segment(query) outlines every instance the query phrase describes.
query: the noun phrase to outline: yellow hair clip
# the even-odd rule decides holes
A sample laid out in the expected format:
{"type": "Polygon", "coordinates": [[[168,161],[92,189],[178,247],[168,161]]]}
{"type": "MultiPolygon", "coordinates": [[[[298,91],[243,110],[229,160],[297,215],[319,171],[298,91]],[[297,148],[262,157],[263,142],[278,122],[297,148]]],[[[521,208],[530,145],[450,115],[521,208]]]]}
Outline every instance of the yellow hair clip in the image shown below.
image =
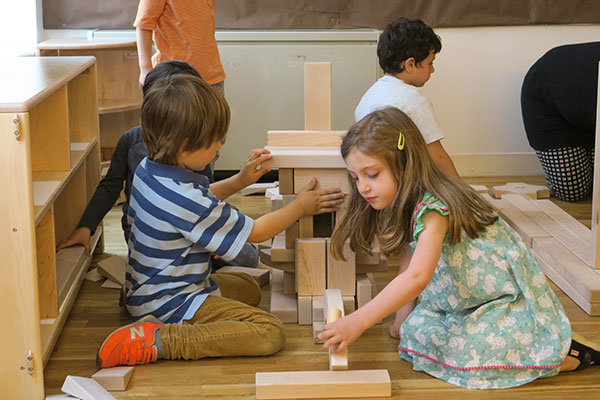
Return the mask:
{"type": "Polygon", "coordinates": [[[403,133],[401,132],[400,131],[397,146],[397,147],[399,150],[403,150],[404,148],[405,142],[405,138],[403,133]]]}

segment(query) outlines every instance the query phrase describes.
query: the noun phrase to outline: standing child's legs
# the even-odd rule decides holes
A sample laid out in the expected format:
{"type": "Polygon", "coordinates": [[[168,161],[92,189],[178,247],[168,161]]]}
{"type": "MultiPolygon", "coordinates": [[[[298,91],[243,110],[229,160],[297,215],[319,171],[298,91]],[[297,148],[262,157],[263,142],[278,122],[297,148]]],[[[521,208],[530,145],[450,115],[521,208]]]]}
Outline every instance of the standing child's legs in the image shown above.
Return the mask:
{"type": "MultiPolygon", "coordinates": [[[[394,322],[390,327],[389,332],[390,336],[396,338],[400,338],[400,328],[402,324],[410,314],[416,306],[417,300],[415,299],[404,306],[397,311],[394,322]]],[[[408,267],[411,257],[411,249],[409,245],[406,245],[403,250],[399,257],[400,264],[399,267],[399,274],[403,273],[408,267]]]]}

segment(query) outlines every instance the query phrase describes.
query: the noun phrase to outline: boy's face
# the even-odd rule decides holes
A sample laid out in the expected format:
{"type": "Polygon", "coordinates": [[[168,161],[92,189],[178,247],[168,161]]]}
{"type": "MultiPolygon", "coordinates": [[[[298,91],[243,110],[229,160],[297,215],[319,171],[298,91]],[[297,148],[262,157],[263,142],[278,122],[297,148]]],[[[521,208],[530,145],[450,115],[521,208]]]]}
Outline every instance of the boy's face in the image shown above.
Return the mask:
{"type": "Polygon", "coordinates": [[[366,154],[358,150],[352,150],[344,160],[349,173],[355,182],[358,191],[363,198],[376,210],[382,210],[389,206],[392,202],[397,190],[397,186],[390,169],[386,162],[378,158],[366,154]]]}
{"type": "Polygon", "coordinates": [[[217,140],[209,147],[191,151],[186,151],[182,150],[184,146],[182,145],[177,158],[177,165],[193,171],[201,171],[215,158],[217,150],[219,150],[222,146],[221,141],[217,140]]]}
{"type": "Polygon", "coordinates": [[[410,81],[405,83],[407,83],[417,87],[422,87],[430,78],[432,73],[434,73],[434,68],[433,63],[435,59],[436,55],[433,51],[430,51],[428,57],[419,63],[414,63],[413,68],[409,68],[411,73],[410,73],[408,78],[410,81]]]}

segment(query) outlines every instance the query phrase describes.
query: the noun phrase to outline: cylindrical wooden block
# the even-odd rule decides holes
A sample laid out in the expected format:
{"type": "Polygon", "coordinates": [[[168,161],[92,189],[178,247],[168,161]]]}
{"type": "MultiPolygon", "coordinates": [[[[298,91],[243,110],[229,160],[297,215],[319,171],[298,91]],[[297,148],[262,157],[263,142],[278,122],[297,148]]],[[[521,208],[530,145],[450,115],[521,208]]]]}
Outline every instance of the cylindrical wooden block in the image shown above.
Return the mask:
{"type": "Polygon", "coordinates": [[[327,315],[327,323],[330,323],[342,317],[342,312],[340,309],[336,308],[332,308],[328,310],[327,315]]]}

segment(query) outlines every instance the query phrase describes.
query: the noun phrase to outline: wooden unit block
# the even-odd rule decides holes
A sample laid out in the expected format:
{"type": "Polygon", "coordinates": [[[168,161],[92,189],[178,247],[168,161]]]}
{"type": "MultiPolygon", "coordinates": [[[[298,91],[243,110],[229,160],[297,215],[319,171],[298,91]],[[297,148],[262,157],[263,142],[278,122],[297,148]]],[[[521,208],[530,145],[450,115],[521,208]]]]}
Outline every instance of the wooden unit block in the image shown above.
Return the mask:
{"type": "Polygon", "coordinates": [[[299,222],[295,222],[285,230],[285,245],[286,249],[294,249],[295,247],[295,242],[296,240],[299,236],[299,222]]]}
{"type": "Polygon", "coordinates": [[[264,248],[259,250],[259,254],[260,262],[265,265],[282,271],[295,272],[295,261],[289,262],[276,262],[272,261],[271,250],[270,248],[264,248]]]}
{"type": "Polygon", "coordinates": [[[476,185],[473,184],[469,185],[472,189],[478,193],[484,194],[488,194],[489,193],[489,189],[484,185],[476,185]]]}
{"type": "Polygon", "coordinates": [[[494,207],[498,209],[499,210],[503,209],[507,202],[501,199],[496,199],[486,193],[480,193],[480,196],[483,198],[494,207]]]}
{"type": "Polygon", "coordinates": [[[326,285],[326,246],[325,239],[317,238],[312,239],[298,239],[296,243],[296,278],[298,289],[297,293],[301,296],[306,296],[319,295],[325,291],[326,285]]]}
{"type": "Polygon", "coordinates": [[[312,321],[312,296],[298,296],[298,325],[311,325],[312,321]]]}
{"type": "Polygon", "coordinates": [[[83,246],[76,246],[59,250],[56,254],[56,277],[58,288],[58,305],[60,310],[68,294],[80,271],[79,269],[87,256],[86,255],[83,246]]]}
{"type": "Polygon", "coordinates": [[[357,263],[356,266],[356,272],[357,274],[374,272],[384,272],[388,270],[388,262],[386,258],[382,257],[381,256],[380,262],[377,264],[361,264],[357,263]]]}
{"type": "Polygon", "coordinates": [[[305,126],[305,130],[331,130],[332,79],[331,74],[331,62],[311,62],[305,64],[305,126]]]}
{"type": "Polygon", "coordinates": [[[85,276],[85,279],[93,282],[97,282],[106,278],[100,274],[97,269],[98,268],[93,268],[93,269],[87,272],[85,276]]]}
{"type": "Polygon", "coordinates": [[[255,183],[248,186],[242,189],[240,192],[241,195],[244,196],[260,193],[265,193],[267,189],[276,188],[277,184],[273,182],[267,182],[265,183],[255,183]]]}
{"type": "MultiPolygon", "coordinates": [[[[331,371],[346,370],[348,369],[348,361],[347,348],[341,351],[338,350],[332,346],[329,349],[329,365],[331,371]]],[[[331,323],[338,319],[342,317],[344,313],[343,309],[333,308],[328,308],[327,313],[327,323],[331,323]]]]}
{"type": "Polygon", "coordinates": [[[494,197],[499,198],[506,194],[523,194],[533,199],[537,199],[548,198],[550,195],[550,191],[548,187],[541,185],[532,185],[521,182],[511,182],[501,186],[494,186],[492,190],[494,197]]]}
{"type": "Polygon", "coordinates": [[[600,275],[582,261],[566,247],[554,238],[537,238],[533,240],[532,249],[549,264],[569,283],[590,302],[600,302],[600,275]]]}
{"type": "Polygon", "coordinates": [[[261,268],[256,268],[236,266],[227,266],[220,268],[217,273],[225,272],[223,273],[232,272],[239,272],[247,274],[254,278],[260,287],[264,286],[268,284],[270,280],[270,275],[269,270],[261,268]]]}
{"type": "Polygon", "coordinates": [[[298,223],[299,230],[298,237],[301,238],[312,238],[313,236],[313,216],[307,216],[302,218],[301,218],[298,223]]]}
{"type": "Polygon", "coordinates": [[[322,321],[313,321],[313,340],[315,344],[318,343],[324,343],[324,340],[319,339],[318,335],[323,331],[323,328],[325,323],[322,321]]]}
{"type": "Polygon", "coordinates": [[[344,310],[345,314],[353,313],[356,309],[356,304],[355,297],[353,296],[342,296],[344,306],[344,310]]]}
{"type": "Polygon", "coordinates": [[[391,381],[387,370],[356,370],[352,371],[306,371],[272,372],[256,373],[256,399],[288,399],[311,398],[356,398],[391,397],[391,381]]]}
{"type": "Polygon", "coordinates": [[[43,217],[35,229],[36,247],[38,283],[39,313],[41,319],[52,318],[56,318],[59,313],[56,261],[54,222],[54,214],[51,208],[43,217]]]}
{"type": "Polygon", "coordinates": [[[345,193],[349,193],[350,189],[350,184],[348,178],[348,173],[346,168],[296,168],[294,171],[294,185],[295,193],[298,193],[300,189],[309,183],[314,178],[316,178],[318,182],[317,188],[338,188],[345,193]]]}
{"type": "Polygon", "coordinates": [[[371,280],[368,278],[367,274],[358,274],[356,278],[356,286],[357,284],[356,293],[357,307],[360,308],[370,301],[372,298],[373,291],[372,284],[371,280]]]}
{"type": "Polygon", "coordinates": [[[547,262],[540,256],[534,252],[533,253],[541,269],[547,277],[551,280],[566,294],[589,315],[596,316],[600,315],[600,303],[591,303],[580,293],[564,278],[547,262]]]}
{"type": "Polygon", "coordinates": [[[116,256],[111,256],[97,263],[98,272],[107,278],[116,283],[122,286],[125,282],[126,261],[122,257],[116,256]]]}
{"type": "Polygon", "coordinates": [[[329,130],[297,131],[290,130],[282,131],[269,130],[267,133],[267,146],[297,146],[301,147],[309,145],[310,146],[328,146],[339,147],[343,136],[348,132],[344,130],[334,131],[329,130]]]}
{"type": "Polygon", "coordinates": [[[284,272],[284,277],[283,282],[284,294],[289,295],[294,295],[297,293],[297,289],[296,276],[294,272],[286,272],[288,271],[284,272]]]}
{"type": "Polygon", "coordinates": [[[356,293],[356,258],[350,247],[349,241],[346,241],[343,251],[343,254],[347,261],[340,260],[336,260],[331,253],[331,242],[329,238],[327,240],[327,288],[335,288],[340,289],[342,295],[354,296],[356,293]]]}
{"type": "Polygon", "coordinates": [[[314,168],[347,168],[341,154],[339,148],[335,147],[305,148],[289,148],[273,146],[266,146],[265,148],[270,151],[272,158],[263,164],[272,168],[304,168],[307,166],[314,168]]]}
{"type": "Polygon", "coordinates": [[[313,296],[312,299],[312,316],[313,322],[317,321],[320,322],[324,322],[324,311],[323,313],[324,301],[323,296],[313,296]]]}
{"type": "Polygon", "coordinates": [[[344,309],[343,298],[339,289],[327,289],[324,293],[323,301],[323,305],[324,315],[327,315],[327,310],[332,308],[336,308],[342,310],[342,316],[344,316],[344,309]]]}
{"type": "Polygon", "coordinates": [[[535,201],[525,195],[519,194],[504,194],[501,198],[511,204],[517,208],[523,213],[528,214],[531,212],[537,212],[542,211],[535,205],[535,201]]]}
{"type": "MultiPolygon", "coordinates": [[[[281,199],[271,199],[271,212],[277,211],[283,207],[283,200],[281,199]]],[[[266,193],[268,194],[268,190],[266,193]]],[[[267,195],[266,197],[268,197],[267,195]]]]}
{"type": "Polygon", "coordinates": [[[295,249],[290,249],[286,248],[285,232],[282,232],[273,238],[273,241],[271,249],[271,260],[274,262],[294,262],[295,258],[295,249]]]}
{"type": "Polygon", "coordinates": [[[61,389],[63,392],[82,400],[115,400],[115,398],[104,388],[97,382],[93,379],[89,378],[68,375],[61,389]]]}
{"type": "Polygon", "coordinates": [[[275,315],[284,323],[298,323],[298,305],[296,296],[292,295],[285,295],[283,292],[283,271],[272,269],[271,292],[271,307],[270,312],[275,315]]]}
{"type": "Polygon", "coordinates": [[[551,235],[528,216],[511,204],[507,204],[499,213],[506,222],[510,224],[519,234],[527,245],[531,248],[533,239],[536,238],[551,237],[551,235]]]}
{"type": "Polygon", "coordinates": [[[92,378],[108,391],[122,391],[126,390],[129,382],[134,371],[134,367],[124,366],[122,367],[107,368],[99,370],[99,371],[92,375],[92,378]]]}
{"type": "Polygon", "coordinates": [[[539,208],[558,222],[564,227],[585,243],[589,244],[589,246],[593,246],[594,242],[592,236],[592,231],[583,224],[573,217],[550,200],[544,200],[531,201],[539,208]]]}
{"type": "MultiPolygon", "coordinates": [[[[265,197],[270,199],[273,201],[282,201],[282,196],[283,196],[279,191],[279,187],[277,186],[278,187],[267,188],[265,191],[265,197]]],[[[281,208],[282,204],[281,206],[275,209],[281,208]]]]}
{"type": "Polygon", "coordinates": [[[356,253],[356,264],[379,264],[380,262],[380,252],[377,250],[372,250],[371,254],[366,253],[362,252],[356,253]]]}
{"type": "Polygon", "coordinates": [[[102,283],[101,287],[111,289],[116,289],[120,290],[122,287],[123,286],[109,279],[104,279],[106,280],[102,283]]]}
{"type": "Polygon", "coordinates": [[[279,184],[279,193],[282,195],[289,195],[294,194],[294,168],[279,168],[278,174],[279,184]]]}

